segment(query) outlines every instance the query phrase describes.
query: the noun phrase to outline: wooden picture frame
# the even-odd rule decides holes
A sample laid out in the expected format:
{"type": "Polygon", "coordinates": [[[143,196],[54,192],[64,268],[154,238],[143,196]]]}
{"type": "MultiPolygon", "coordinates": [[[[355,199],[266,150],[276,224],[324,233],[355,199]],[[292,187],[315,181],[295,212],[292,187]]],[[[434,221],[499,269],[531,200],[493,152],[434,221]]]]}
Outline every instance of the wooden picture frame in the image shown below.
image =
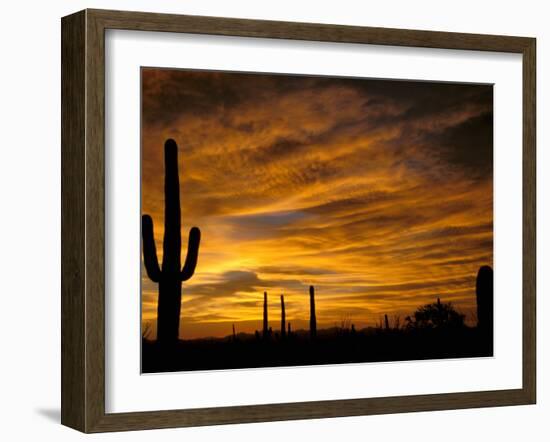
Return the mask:
{"type": "Polygon", "coordinates": [[[62,18],[62,404],[61,419],[63,424],[84,432],[98,432],[331,417],[528,404],[535,404],[536,392],[535,290],[536,286],[536,203],[535,150],[536,78],[535,70],[536,42],[534,38],[316,24],[100,10],[86,10],[62,18]],[[519,389],[323,401],[123,413],[105,413],[105,260],[105,29],[154,31],[297,40],[517,53],[522,55],[523,73],[523,245],[523,385],[519,389]]]}

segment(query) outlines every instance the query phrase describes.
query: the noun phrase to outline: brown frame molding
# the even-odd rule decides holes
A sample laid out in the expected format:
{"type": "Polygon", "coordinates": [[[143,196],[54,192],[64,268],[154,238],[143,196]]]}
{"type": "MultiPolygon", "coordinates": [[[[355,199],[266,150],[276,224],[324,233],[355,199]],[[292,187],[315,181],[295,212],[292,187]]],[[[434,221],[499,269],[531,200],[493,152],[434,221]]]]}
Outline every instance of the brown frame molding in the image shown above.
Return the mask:
{"type": "Polygon", "coordinates": [[[62,346],[62,399],[61,420],[63,424],[84,432],[99,432],[346,416],[528,404],[536,402],[536,150],[536,42],[533,38],[287,22],[100,10],[84,10],[62,19],[62,346]],[[521,389],[293,403],[105,414],[104,250],[105,183],[104,178],[105,129],[104,112],[104,33],[106,29],[157,31],[302,40],[518,53],[523,55],[523,385],[521,389]]]}

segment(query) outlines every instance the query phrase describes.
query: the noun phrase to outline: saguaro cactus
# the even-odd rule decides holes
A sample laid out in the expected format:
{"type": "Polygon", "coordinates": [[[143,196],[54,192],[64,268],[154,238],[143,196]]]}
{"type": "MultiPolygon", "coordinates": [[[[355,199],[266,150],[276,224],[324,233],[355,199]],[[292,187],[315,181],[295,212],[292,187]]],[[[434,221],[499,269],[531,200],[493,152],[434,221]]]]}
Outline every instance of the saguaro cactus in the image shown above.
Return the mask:
{"type": "Polygon", "coordinates": [[[477,275],[476,284],[477,315],[478,319],[478,328],[491,333],[493,329],[493,269],[489,266],[482,266],[479,270],[477,275]]]}
{"type": "Polygon", "coordinates": [[[263,337],[267,339],[269,331],[268,328],[268,309],[267,292],[264,292],[263,314],[263,337]]]}
{"type": "Polygon", "coordinates": [[[286,321],[285,308],[284,295],[281,294],[280,298],[281,302],[281,338],[285,339],[286,335],[286,327],[285,323],[286,321]]]}
{"type": "Polygon", "coordinates": [[[389,320],[387,314],[385,314],[384,317],[385,325],[385,329],[388,330],[390,329],[389,320]]]}
{"type": "Polygon", "coordinates": [[[178,156],[178,147],[174,140],[168,139],[164,145],[165,163],[165,179],[164,183],[165,199],[164,224],[163,257],[162,270],[159,265],[153,231],[153,222],[151,216],[146,214],[142,216],[143,255],[145,268],[148,276],[153,282],[158,283],[157,334],[157,342],[162,343],[173,343],[178,340],[182,282],[188,280],[193,276],[197,263],[200,240],[200,231],[196,226],[191,229],[189,235],[188,248],[185,263],[181,268],[181,215],[179,189],[178,156]]]}
{"type": "Polygon", "coordinates": [[[310,334],[311,338],[315,338],[316,336],[317,326],[316,322],[315,301],[315,294],[314,287],[310,286],[309,290],[310,296],[310,334]]]}

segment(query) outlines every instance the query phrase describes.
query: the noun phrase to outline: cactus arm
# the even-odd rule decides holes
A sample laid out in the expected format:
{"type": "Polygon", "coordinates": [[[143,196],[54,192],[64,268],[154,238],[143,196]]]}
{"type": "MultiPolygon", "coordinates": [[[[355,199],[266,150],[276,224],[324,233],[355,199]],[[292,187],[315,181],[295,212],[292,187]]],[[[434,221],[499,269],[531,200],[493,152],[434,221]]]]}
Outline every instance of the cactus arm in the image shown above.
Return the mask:
{"type": "Polygon", "coordinates": [[[158,261],[155,242],[153,232],[153,223],[152,218],[148,215],[143,215],[142,220],[143,253],[144,263],[148,277],[157,284],[161,278],[161,272],[158,261]]]}
{"type": "Polygon", "coordinates": [[[188,247],[186,259],[180,275],[182,281],[185,281],[191,278],[193,275],[197,264],[201,233],[199,228],[193,227],[190,231],[189,236],[188,247]]]}

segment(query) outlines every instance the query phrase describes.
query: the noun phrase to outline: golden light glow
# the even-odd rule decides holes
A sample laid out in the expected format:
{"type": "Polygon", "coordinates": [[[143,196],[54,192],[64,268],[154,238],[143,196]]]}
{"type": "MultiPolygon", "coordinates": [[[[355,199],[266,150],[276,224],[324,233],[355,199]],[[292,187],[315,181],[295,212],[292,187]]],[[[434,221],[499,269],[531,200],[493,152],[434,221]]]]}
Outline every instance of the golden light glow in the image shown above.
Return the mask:
{"type": "MultiPolygon", "coordinates": [[[[142,186],[142,211],[153,216],[159,261],[162,257],[163,217],[163,143],[173,137],[179,145],[183,258],[189,229],[197,225],[203,233],[195,275],[183,285],[180,337],[228,336],[234,323],[238,332],[261,329],[263,292],[269,292],[270,325],[277,330],[280,322],[279,294],[285,293],[286,317],[294,329],[307,328],[309,309],[308,285],[315,285],[318,328],[329,327],[344,320],[353,322],[358,329],[378,322],[381,315],[404,317],[437,297],[454,303],[472,322],[475,309],[475,275],[481,265],[493,263],[492,86],[291,76],[143,69],[142,186]]],[[[156,317],[157,286],[143,273],[143,323],[153,323],[156,317]]]]}

